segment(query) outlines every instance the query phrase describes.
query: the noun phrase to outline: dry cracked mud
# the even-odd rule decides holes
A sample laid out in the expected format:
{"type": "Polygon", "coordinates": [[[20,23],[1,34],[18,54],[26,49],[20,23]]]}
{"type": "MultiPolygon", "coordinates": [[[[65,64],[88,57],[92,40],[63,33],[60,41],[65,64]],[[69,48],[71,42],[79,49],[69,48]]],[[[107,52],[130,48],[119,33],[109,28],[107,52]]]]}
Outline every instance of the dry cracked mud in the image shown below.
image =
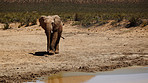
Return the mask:
{"type": "Polygon", "coordinates": [[[37,25],[29,27],[16,28],[5,30],[0,30],[0,57],[1,55],[0,62],[0,82],[22,82],[34,80],[41,76],[49,76],[56,73],[63,71],[84,72],[92,72],[107,71],[119,68],[131,66],[144,66],[148,65],[148,26],[142,28],[140,27],[136,27],[125,29],[127,28],[119,28],[115,29],[109,26],[103,26],[86,28],[82,28],[78,26],[71,26],[67,23],[64,27],[63,36],[66,39],[61,39],[60,44],[60,54],[52,55],[47,55],[45,51],[46,51],[46,37],[43,29],[37,25]]]}

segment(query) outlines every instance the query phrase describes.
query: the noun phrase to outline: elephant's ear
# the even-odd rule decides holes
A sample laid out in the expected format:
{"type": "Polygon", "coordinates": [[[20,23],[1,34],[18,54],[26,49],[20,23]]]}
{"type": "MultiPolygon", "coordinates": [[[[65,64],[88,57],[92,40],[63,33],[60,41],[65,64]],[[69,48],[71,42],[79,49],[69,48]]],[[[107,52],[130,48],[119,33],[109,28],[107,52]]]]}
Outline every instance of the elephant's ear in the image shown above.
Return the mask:
{"type": "Polygon", "coordinates": [[[40,17],[39,19],[40,27],[44,21],[43,17],[40,17]]]}
{"type": "Polygon", "coordinates": [[[43,29],[45,29],[45,25],[44,20],[45,16],[41,16],[39,19],[40,25],[43,29]]]}
{"type": "Polygon", "coordinates": [[[54,25],[55,27],[59,27],[60,26],[62,22],[61,23],[61,18],[57,15],[53,15],[55,16],[52,16],[54,20],[54,25]]]}

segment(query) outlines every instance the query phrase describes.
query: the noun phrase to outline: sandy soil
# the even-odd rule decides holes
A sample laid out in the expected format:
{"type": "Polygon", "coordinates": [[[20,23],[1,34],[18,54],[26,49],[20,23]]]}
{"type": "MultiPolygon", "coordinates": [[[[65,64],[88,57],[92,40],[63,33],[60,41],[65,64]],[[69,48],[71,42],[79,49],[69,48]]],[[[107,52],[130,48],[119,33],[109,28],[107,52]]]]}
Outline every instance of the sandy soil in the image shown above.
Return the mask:
{"type": "Polygon", "coordinates": [[[5,30],[0,30],[0,57],[1,55],[0,62],[0,82],[22,82],[34,80],[41,76],[50,76],[50,74],[54,74],[59,72],[62,71],[69,71],[92,72],[105,71],[112,70],[118,68],[138,65],[139,66],[143,66],[148,65],[148,26],[142,28],[138,27],[128,28],[116,27],[112,27],[107,25],[96,27],[98,26],[94,26],[89,28],[81,28],[78,26],[71,26],[67,22],[64,27],[63,36],[66,39],[61,39],[60,46],[60,54],[58,54],[51,56],[52,55],[47,56],[45,50],[46,52],[46,37],[43,29],[37,25],[30,27],[16,28],[5,30]]]}

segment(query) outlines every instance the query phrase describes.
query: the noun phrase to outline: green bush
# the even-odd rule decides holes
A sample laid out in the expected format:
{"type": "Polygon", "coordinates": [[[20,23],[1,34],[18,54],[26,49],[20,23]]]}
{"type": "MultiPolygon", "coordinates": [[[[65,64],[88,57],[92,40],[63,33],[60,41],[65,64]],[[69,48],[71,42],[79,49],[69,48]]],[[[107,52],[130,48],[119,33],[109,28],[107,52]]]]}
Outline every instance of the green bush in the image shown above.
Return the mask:
{"type": "Polygon", "coordinates": [[[126,25],[126,28],[139,26],[142,22],[139,18],[135,17],[131,17],[129,20],[130,24],[126,25]]]}
{"type": "MultiPolygon", "coordinates": [[[[118,4],[114,3],[104,3],[97,5],[99,4],[82,4],[66,3],[62,3],[58,2],[60,3],[21,3],[23,4],[15,3],[0,3],[4,5],[0,5],[0,23],[7,23],[18,22],[22,24],[20,26],[26,25],[25,26],[35,25],[36,24],[36,20],[42,15],[52,15],[56,14],[60,16],[64,22],[69,21],[77,21],[72,25],[81,25],[85,27],[88,27],[94,25],[102,25],[108,22],[106,21],[108,20],[114,20],[117,22],[119,22],[123,20],[124,19],[129,19],[130,23],[131,22],[130,26],[136,26],[140,24],[140,22],[139,18],[143,19],[144,18],[148,18],[148,3],[135,3],[137,4],[129,3],[122,3],[118,4]]],[[[146,23],[143,24],[146,25],[146,23]]]]}
{"type": "Polygon", "coordinates": [[[3,31],[4,30],[10,29],[9,24],[7,23],[5,23],[3,31]]]}
{"type": "Polygon", "coordinates": [[[30,22],[33,26],[34,25],[36,24],[36,20],[38,19],[40,15],[37,13],[30,12],[32,13],[24,12],[19,13],[21,12],[7,12],[5,13],[0,13],[0,23],[14,23],[18,22],[22,24],[20,25],[23,26],[24,25],[29,26],[30,22]]]}

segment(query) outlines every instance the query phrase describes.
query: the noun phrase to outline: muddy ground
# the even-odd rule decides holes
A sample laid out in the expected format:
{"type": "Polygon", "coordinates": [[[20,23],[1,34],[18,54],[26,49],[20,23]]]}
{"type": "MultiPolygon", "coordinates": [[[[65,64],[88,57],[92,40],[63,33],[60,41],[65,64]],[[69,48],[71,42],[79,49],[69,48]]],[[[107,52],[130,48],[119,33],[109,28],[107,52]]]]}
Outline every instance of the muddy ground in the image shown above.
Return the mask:
{"type": "Polygon", "coordinates": [[[65,39],[61,39],[60,46],[60,54],[58,54],[51,56],[47,56],[45,50],[46,52],[46,37],[43,29],[37,25],[29,27],[16,28],[5,30],[0,29],[0,82],[23,82],[35,80],[41,76],[49,76],[56,73],[63,71],[86,72],[93,72],[113,70],[114,69],[123,67],[134,66],[138,65],[139,66],[143,66],[148,65],[148,26],[142,27],[123,28],[121,27],[112,27],[107,25],[99,26],[95,26],[88,28],[81,28],[78,26],[72,26],[68,23],[67,22],[64,26],[63,37],[65,37],[65,39]]]}

